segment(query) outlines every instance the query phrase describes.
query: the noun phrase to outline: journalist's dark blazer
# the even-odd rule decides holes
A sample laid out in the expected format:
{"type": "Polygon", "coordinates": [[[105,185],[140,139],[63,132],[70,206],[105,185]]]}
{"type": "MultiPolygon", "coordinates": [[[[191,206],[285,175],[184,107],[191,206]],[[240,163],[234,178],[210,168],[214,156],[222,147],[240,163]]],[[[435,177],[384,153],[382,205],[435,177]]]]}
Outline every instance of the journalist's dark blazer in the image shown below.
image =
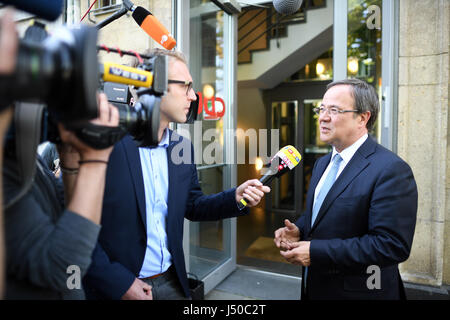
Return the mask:
{"type": "Polygon", "coordinates": [[[418,196],[416,184],[410,166],[396,155],[378,144],[369,136],[344,169],[330,190],[324,201],[312,228],[311,216],[314,192],[319,181],[330,161],[331,153],[316,161],[313,171],[307,196],[306,210],[296,223],[301,233],[301,240],[310,241],[310,254],[311,264],[308,270],[307,295],[302,285],[302,297],[312,299],[404,299],[404,289],[397,265],[409,257],[415,228],[418,196]],[[376,268],[367,270],[372,264],[380,267],[381,279],[379,289],[372,287],[376,284],[376,268]]]}
{"type": "MultiPolygon", "coordinates": [[[[97,245],[93,254],[93,261],[83,282],[87,299],[120,299],[138,276],[144,259],[147,241],[146,230],[145,192],[138,148],[130,136],[125,136],[115,147],[110,157],[107,173],[101,223],[102,227],[97,245]]],[[[215,220],[237,216],[248,213],[248,208],[241,211],[237,207],[234,188],[214,195],[207,196],[203,195],[198,182],[196,166],[193,159],[194,152],[190,141],[169,130],[170,134],[170,142],[167,150],[169,183],[167,229],[169,248],[177,275],[185,294],[189,296],[189,291],[185,266],[184,252],[182,247],[184,218],[197,221],[215,220]],[[171,155],[172,151],[191,160],[190,163],[175,164],[172,160],[171,155]],[[187,150],[191,155],[183,154],[187,150]]]]}

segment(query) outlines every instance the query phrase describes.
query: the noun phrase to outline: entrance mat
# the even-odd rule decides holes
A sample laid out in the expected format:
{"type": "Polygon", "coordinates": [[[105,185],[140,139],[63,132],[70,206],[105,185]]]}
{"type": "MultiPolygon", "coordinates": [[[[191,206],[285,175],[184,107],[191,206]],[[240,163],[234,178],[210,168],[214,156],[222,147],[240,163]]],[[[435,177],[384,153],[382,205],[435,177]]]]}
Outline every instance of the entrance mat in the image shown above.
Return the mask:
{"type": "Polygon", "coordinates": [[[289,264],[286,259],[281,256],[280,251],[275,245],[273,238],[266,237],[260,236],[252,243],[250,247],[246,250],[245,255],[249,257],[265,260],[267,260],[284,263],[289,264]]]}

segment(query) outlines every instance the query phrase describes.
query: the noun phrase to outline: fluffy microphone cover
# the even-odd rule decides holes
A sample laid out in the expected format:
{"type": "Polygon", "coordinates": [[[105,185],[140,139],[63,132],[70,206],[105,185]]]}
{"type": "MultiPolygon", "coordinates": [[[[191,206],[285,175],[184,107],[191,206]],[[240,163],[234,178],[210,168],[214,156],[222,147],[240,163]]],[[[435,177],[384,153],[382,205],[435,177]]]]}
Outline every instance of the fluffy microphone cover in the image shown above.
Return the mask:
{"type": "Polygon", "coordinates": [[[288,15],[296,13],[299,9],[302,3],[302,0],[273,0],[273,5],[276,11],[281,14],[288,15]]]}

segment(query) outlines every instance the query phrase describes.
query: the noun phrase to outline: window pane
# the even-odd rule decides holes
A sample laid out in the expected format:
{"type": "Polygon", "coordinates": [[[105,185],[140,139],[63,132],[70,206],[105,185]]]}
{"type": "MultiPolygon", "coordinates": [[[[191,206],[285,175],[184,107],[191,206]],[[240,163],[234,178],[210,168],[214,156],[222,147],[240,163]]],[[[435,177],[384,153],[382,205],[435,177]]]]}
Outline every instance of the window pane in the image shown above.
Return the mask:
{"type": "MultiPolygon", "coordinates": [[[[194,145],[195,155],[195,160],[198,166],[223,163],[224,138],[223,133],[223,117],[227,110],[225,104],[226,91],[224,93],[224,37],[223,22],[224,14],[222,10],[204,14],[191,17],[191,31],[190,58],[189,63],[191,72],[193,79],[193,87],[199,96],[199,109],[201,110],[194,125],[183,126],[183,129],[188,129],[194,145]]],[[[194,5],[191,0],[191,7],[194,5]]]]}
{"type": "MultiPolygon", "coordinates": [[[[347,70],[347,76],[351,78],[357,78],[365,81],[374,86],[381,100],[381,81],[382,63],[381,59],[382,53],[382,33],[381,24],[382,0],[348,0],[348,40],[347,55],[348,59],[347,70]]],[[[378,123],[376,123],[371,134],[379,139],[380,135],[378,123]]]]}
{"type": "MultiPolygon", "coordinates": [[[[177,127],[189,131],[194,148],[194,155],[198,170],[198,176],[200,185],[204,194],[214,194],[220,192],[224,189],[224,166],[219,165],[223,163],[224,138],[223,117],[225,112],[231,112],[223,105],[227,94],[224,90],[224,13],[218,10],[212,2],[207,1],[191,0],[189,67],[193,78],[193,86],[200,98],[199,105],[201,112],[197,117],[197,121],[192,125],[182,125],[177,127]]],[[[218,267],[231,256],[230,221],[226,220],[207,222],[192,222],[188,225],[190,229],[189,258],[190,270],[201,279],[218,267]]]]}
{"type": "Polygon", "coordinates": [[[323,53],[317,58],[310,61],[301,69],[284,81],[286,82],[309,81],[314,81],[333,80],[333,48],[331,48],[323,53]]]}

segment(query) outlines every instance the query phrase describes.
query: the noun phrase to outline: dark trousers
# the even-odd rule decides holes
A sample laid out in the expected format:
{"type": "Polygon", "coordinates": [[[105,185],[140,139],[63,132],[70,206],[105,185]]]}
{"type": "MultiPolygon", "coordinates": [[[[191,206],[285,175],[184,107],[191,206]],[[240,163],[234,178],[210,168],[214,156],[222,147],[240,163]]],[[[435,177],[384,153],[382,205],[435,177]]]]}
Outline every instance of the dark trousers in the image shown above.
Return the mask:
{"type": "Polygon", "coordinates": [[[152,286],[152,292],[153,300],[191,300],[185,296],[176,274],[175,269],[172,265],[164,274],[155,278],[146,278],[141,280],[152,286]]]}

